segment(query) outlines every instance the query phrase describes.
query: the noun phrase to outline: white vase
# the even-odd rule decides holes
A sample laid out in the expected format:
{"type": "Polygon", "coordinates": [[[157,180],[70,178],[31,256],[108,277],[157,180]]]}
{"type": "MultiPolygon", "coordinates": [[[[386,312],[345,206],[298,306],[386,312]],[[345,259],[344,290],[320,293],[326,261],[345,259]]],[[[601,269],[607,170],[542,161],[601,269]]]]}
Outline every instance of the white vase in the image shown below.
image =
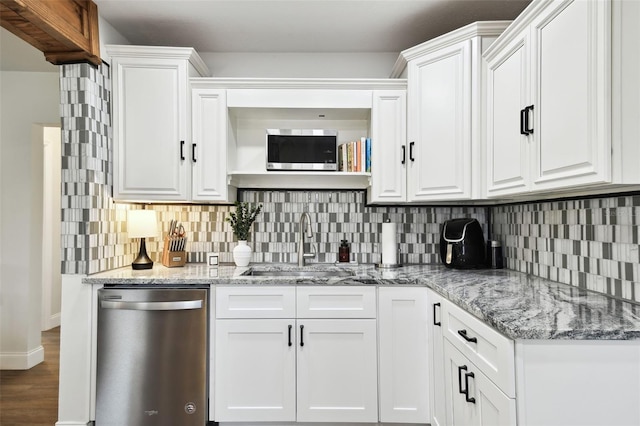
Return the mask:
{"type": "Polygon", "coordinates": [[[233,258],[236,266],[241,267],[245,267],[249,265],[251,259],[252,251],[251,247],[248,245],[246,240],[240,240],[237,245],[233,250],[233,258]]]}

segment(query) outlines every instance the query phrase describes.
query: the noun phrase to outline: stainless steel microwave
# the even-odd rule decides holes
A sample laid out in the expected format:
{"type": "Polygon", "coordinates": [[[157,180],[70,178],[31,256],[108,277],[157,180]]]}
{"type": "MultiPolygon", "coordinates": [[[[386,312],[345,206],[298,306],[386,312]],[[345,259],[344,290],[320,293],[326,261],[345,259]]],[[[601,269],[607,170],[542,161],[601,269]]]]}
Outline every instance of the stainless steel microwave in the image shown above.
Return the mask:
{"type": "Polygon", "coordinates": [[[337,171],[337,136],[338,132],[334,130],[316,129],[266,129],[266,171],[286,171],[300,170],[337,171]]]}

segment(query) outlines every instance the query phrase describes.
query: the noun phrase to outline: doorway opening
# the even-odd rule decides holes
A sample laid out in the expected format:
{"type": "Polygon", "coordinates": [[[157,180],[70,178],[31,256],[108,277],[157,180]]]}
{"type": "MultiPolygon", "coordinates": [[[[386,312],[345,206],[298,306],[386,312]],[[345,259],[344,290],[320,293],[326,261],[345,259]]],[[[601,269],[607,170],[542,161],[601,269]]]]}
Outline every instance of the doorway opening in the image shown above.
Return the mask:
{"type": "Polygon", "coordinates": [[[42,256],[42,332],[60,326],[61,298],[61,167],[61,126],[42,126],[43,166],[43,193],[42,256]]]}

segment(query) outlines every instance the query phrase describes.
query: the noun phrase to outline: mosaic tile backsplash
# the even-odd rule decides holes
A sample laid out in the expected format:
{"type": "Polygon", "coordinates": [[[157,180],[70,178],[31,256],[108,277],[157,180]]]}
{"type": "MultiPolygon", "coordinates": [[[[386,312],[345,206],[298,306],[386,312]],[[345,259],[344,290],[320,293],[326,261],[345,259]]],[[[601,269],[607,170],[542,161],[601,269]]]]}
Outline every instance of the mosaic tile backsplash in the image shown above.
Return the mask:
{"type": "Polygon", "coordinates": [[[533,203],[493,207],[491,214],[494,239],[501,240],[507,268],[527,273],[640,303],[640,194],[627,196],[533,203]]]}
{"type": "MultiPolygon", "coordinates": [[[[311,218],[316,257],[308,259],[308,263],[330,263],[338,261],[338,247],[342,239],[349,240],[354,261],[362,263],[377,263],[381,262],[380,243],[382,223],[388,219],[398,224],[398,240],[401,263],[434,263],[439,261],[439,242],[440,224],[449,218],[460,217],[475,217],[482,225],[487,223],[486,207],[371,207],[365,205],[365,195],[363,191],[241,191],[238,196],[241,201],[262,204],[263,209],[253,226],[249,242],[253,250],[252,262],[278,262],[297,263],[297,248],[300,214],[307,211],[311,218]]],[[[164,205],[150,207],[157,211],[165,232],[171,219],[177,219],[184,224],[188,240],[187,249],[189,262],[205,262],[207,252],[219,252],[221,262],[232,262],[232,251],[236,244],[230,225],[223,220],[235,206],[180,206],[164,205]]],[[[158,251],[158,246],[147,244],[154,249],[158,251]]],[[[307,244],[304,251],[309,252],[310,248],[307,244]]]]}

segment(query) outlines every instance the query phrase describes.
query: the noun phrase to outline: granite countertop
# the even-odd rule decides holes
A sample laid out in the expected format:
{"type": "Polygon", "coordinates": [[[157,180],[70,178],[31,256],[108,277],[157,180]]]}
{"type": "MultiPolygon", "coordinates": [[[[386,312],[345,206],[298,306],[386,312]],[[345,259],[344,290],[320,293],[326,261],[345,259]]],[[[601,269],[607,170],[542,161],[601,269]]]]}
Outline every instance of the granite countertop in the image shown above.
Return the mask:
{"type": "Polygon", "coordinates": [[[479,318],[512,339],[618,340],[640,340],[640,305],[623,301],[598,293],[509,270],[452,270],[439,265],[411,265],[393,269],[378,269],[371,265],[358,265],[310,264],[302,270],[350,270],[354,275],[346,277],[333,276],[325,277],[288,277],[250,276],[242,275],[252,270],[299,270],[295,264],[253,264],[247,268],[239,268],[232,265],[221,265],[215,269],[203,264],[191,264],[178,268],[169,268],[156,264],[151,270],[135,271],[128,267],[88,276],[82,280],[86,284],[157,285],[337,285],[424,286],[429,287],[463,309],[479,318]]]}

